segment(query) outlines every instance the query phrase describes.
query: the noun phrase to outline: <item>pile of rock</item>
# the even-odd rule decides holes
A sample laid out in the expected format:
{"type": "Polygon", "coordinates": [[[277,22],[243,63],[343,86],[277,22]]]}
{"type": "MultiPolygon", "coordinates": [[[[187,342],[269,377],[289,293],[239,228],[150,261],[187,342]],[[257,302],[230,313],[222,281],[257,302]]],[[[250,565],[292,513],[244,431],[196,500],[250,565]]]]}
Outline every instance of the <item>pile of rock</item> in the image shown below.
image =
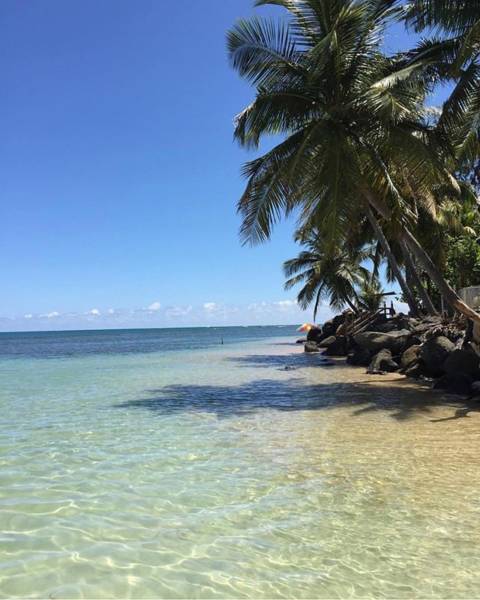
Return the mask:
{"type": "Polygon", "coordinates": [[[313,329],[309,332],[305,346],[305,352],[321,352],[327,356],[346,356],[348,364],[367,367],[367,374],[377,374],[399,371],[409,377],[434,380],[434,387],[454,393],[468,395],[480,392],[480,360],[471,343],[472,333],[466,322],[444,319],[440,317],[427,317],[423,319],[416,319],[400,314],[391,319],[380,316],[362,331],[351,336],[345,324],[346,315],[340,315],[320,327],[313,329]]]}

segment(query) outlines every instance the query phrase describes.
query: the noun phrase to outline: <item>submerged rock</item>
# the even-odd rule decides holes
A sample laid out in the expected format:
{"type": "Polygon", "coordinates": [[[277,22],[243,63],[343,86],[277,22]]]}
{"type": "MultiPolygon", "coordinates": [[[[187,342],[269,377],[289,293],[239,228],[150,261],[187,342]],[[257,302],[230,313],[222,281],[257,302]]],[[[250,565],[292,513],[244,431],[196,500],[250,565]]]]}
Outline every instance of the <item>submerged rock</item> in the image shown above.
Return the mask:
{"type": "Polygon", "coordinates": [[[368,368],[367,373],[370,374],[383,374],[387,372],[394,372],[398,370],[399,366],[393,359],[391,351],[387,349],[383,349],[374,356],[368,368]]]}

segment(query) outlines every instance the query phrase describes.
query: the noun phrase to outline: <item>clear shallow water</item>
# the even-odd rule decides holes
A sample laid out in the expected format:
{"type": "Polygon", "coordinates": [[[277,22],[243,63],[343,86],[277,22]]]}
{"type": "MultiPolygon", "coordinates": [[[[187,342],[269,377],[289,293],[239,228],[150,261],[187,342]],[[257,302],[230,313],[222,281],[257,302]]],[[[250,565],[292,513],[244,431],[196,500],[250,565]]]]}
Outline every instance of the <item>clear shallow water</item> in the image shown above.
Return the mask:
{"type": "Polygon", "coordinates": [[[300,348],[288,343],[295,329],[243,328],[220,331],[225,343],[219,346],[219,330],[188,330],[180,332],[102,332],[0,336],[0,597],[191,598],[329,598],[336,597],[441,598],[478,597],[480,593],[480,523],[479,414],[449,400],[446,406],[438,406],[439,397],[398,383],[387,387],[353,369],[319,366],[320,357],[303,355],[300,348]]]}

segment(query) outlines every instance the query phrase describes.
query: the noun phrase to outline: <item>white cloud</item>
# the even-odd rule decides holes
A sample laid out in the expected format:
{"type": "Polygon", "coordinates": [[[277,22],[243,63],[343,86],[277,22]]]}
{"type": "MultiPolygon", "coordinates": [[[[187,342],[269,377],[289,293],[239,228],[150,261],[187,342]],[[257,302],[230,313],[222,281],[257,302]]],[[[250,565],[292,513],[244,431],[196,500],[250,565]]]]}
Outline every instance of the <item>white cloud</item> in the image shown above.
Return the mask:
{"type": "Polygon", "coordinates": [[[218,306],[215,302],[207,302],[203,304],[203,306],[204,310],[208,312],[212,312],[216,310],[218,306]]]}
{"type": "Polygon", "coordinates": [[[48,313],[42,314],[41,313],[40,318],[44,318],[51,319],[56,318],[60,316],[60,313],[56,311],[53,311],[48,313]]]}
{"type": "Polygon", "coordinates": [[[161,303],[157,301],[149,305],[147,309],[148,311],[157,312],[161,309],[161,303]]]}
{"type": "Polygon", "coordinates": [[[424,109],[427,116],[432,116],[430,117],[438,118],[441,116],[442,112],[442,108],[438,106],[430,105],[432,106],[428,106],[424,109]]]}
{"type": "Polygon", "coordinates": [[[262,302],[256,303],[252,303],[248,305],[247,310],[251,312],[268,312],[268,303],[264,301],[262,302]]]}
{"type": "MultiPolygon", "coordinates": [[[[174,304],[163,306],[157,300],[147,307],[139,308],[126,307],[122,308],[96,308],[83,312],[62,312],[52,311],[44,314],[28,313],[19,315],[15,327],[27,329],[37,328],[43,330],[59,328],[72,329],[103,327],[141,327],[247,325],[293,324],[311,320],[311,311],[302,312],[295,299],[285,299],[253,302],[249,304],[225,304],[221,302],[209,301],[194,305],[185,304],[181,305],[174,304]]],[[[331,310],[325,306],[321,306],[317,321],[322,322],[331,317],[331,310]]],[[[12,330],[12,324],[5,321],[5,325],[0,322],[0,330],[12,330]]],[[[397,310],[402,310],[403,306],[396,305],[397,310]]]]}
{"type": "Polygon", "coordinates": [[[166,309],[165,314],[167,318],[174,318],[183,317],[188,315],[192,312],[193,308],[190,304],[189,306],[171,306],[166,309]]]}
{"type": "Polygon", "coordinates": [[[295,300],[284,300],[282,301],[274,302],[273,305],[281,310],[289,310],[293,308],[297,308],[297,301],[295,300]]]}

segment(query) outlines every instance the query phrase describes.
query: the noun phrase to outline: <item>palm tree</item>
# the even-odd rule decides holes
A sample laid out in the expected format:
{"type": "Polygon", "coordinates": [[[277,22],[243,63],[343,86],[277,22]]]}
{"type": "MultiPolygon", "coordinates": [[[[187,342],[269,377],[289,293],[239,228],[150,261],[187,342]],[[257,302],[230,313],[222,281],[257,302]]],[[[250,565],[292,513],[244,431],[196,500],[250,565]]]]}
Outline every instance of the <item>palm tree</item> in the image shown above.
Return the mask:
{"type": "Polygon", "coordinates": [[[371,256],[369,249],[356,249],[348,248],[346,243],[329,249],[316,229],[310,229],[297,234],[296,240],[305,248],[298,256],[284,263],[284,274],[288,278],[285,284],[287,290],[301,283],[303,284],[297,298],[300,307],[305,310],[309,305],[314,304],[313,318],[316,319],[318,308],[322,299],[328,299],[331,307],[337,310],[341,310],[347,306],[356,313],[358,309],[358,299],[356,288],[370,275],[368,271],[361,263],[371,256]]]}
{"type": "Polygon", "coordinates": [[[399,61],[384,56],[380,48],[383,30],[392,19],[404,16],[394,0],[257,0],[257,5],[272,4],[286,8],[290,17],[289,21],[277,23],[256,18],[238,22],[228,35],[229,54],[233,66],[256,86],[256,100],[237,117],[235,135],[242,145],[257,147],[262,136],[281,133],[285,139],[263,156],[246,164],[243,170],[249,181],[238,206],[243,219],[241,232],[244,240],[253,243],[268,239],[273,226],[281,216],[297,210],[301,224],[311,220],[313,214],[322,225],[322,237],[330,244],[341,238],[360,211],[367,216],[381,243],[405,295],[414,309],[415,300],[379,229],[379,217],[396,227],[398,237],[435,282],[450,304],[479,323],[480,316],[463,303],[422,248],[414,234],[415,215],[400,192],[407,176],[421,203],[432,186],[441,183],[454,189],[451,178],[446,171],[441,147],[421,108],[428,88],[415,64],[399,68],[399,61]]]}
{"type": "Polygon", "coordinates": [[[452,35],[452,37],[468,33],[478,22],[480,18],[480,0],[457,0],[453,2],[452,0],[411,0],[408,4],[406,16],[408,22],[414,25],[417,31],[422,31],[426,29],[435,30],[439,30],[452,35]]]}
{"type": "Polygon", "coordinates": [[[376,276],[372,278],[366,278],[361,282],[358,299],[358,304],[360,308],[369,311],[375,311],[379,309],[385,296],[384,291],[378,278],[376,276]]]}
{"type": "Polygon", "coordinates": [[[449,98],[444,105],[437,125],[450,139],[455,158],[460,168],[477,161],[480,153],[479,141],[480,127],[480,0],[413,0],[409,5],[405,16],[407,24],[419,32],[429,31],[436,35],[422,41],[418,47],[410,53],[409,65],[422,64],[425,72],[434,85],[439,83],[454,82],[454,88],[449,98]]]}

